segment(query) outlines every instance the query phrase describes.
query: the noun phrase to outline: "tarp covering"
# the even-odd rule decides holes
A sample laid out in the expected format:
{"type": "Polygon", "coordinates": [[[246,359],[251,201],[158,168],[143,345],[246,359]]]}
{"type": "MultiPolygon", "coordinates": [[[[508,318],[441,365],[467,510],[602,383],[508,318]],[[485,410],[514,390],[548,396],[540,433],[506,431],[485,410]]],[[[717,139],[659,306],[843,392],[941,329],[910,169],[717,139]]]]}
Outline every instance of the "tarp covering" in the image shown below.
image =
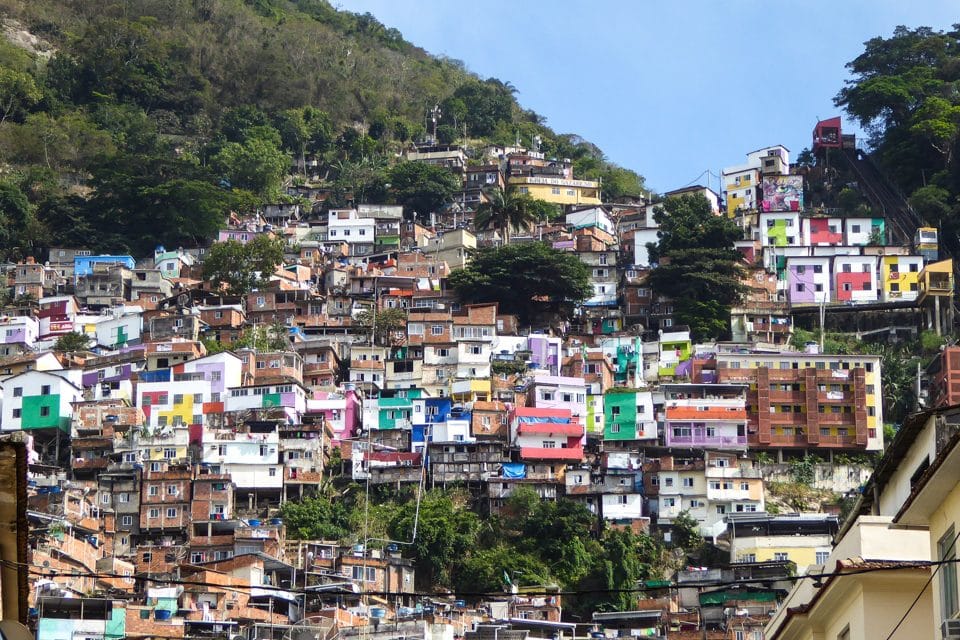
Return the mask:
{"type": "Polygon", "coordinates": [[[501,477],[505,478],[520,479],[526,478],[526,465],[521,463],[504,463],[501,468],[501,477]]]}

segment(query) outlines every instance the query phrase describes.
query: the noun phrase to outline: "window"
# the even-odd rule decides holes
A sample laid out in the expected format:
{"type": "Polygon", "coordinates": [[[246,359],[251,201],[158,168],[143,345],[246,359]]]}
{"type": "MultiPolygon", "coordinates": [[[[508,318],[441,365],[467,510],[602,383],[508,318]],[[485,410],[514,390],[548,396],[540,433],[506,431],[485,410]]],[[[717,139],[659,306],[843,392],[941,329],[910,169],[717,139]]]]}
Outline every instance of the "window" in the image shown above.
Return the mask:
{"type": "Polygon", "coordinates": [[[276,474],[277,470],[275,467],[271,467],[268,472],[268,476],[271,477],[276,477],[276,474]]]}
{"type": "Polygon", "coordinates": [[[673,487],[674,483],[674,481],[672,477],[668,477],[664,478],[664,486],[667,487],[673,487]]]}
{"type": "Polygon", "coordinates": [[[166,510],[166,517],[169,518],[176,518],[178,513],[178,509],[175,507],[168,507],[166,510]]]}
{"type": "Polygon", "coordinates": [[[121,516],[121,526],[132,526],[133,524],[133,517],[130,515],[123,515],[125,516],[121,516]]]}
{"type": "Polygon", "coordinates": [[[148,510],[148,518],[153,519],[159,518],[160,512],[159,508],[152,508],[148,510]]]}
{"type": "Polygon", "coordinates": [[[159,472],[162,470],[162,466],[160,462],[151,462],[150,467],[150,471],[153,472],[159,472]]]}
{"type": "MultiPolygon", "coordinates": [[[[958,592],[956,563],[951,562],[940,565],[939,579],[940,581],[941,619],[950,619],[958,612],[958,592]]],[[[956,534],[952,525],[937,543],[937,559],[943,561],[952,561],[957,558],[956,549],[956,534]]]]}
{"type": "Polygon", "coordinates": [[[785,552],[774,552],[774,561],[785,562],[789,560],[789,554],[785,552]]]}
{"type": "Polygon", "coordinates": [[[15,387],[13,390],[13,397],[22,397],[23,393],[23,388],[21,387],[15,387]]]}
{"type": "Polygon", "coordinates": [[[431,334],[435,336],[438,336],[443,334],[443,326],[441,325],[432,325],[431,328],[431,334]]]}
{"type": "Polygon", "coordinates": [[[682,480],[682,486],[688,488],[692,488],[694,485],[694,478],[690,477],[684,477],[682,480]]]}
{"type": "Polygon", "coordinates": [[[178,495],[179,491],[178,487],[174,484],[169,484],[171,485],[167,485],[166,490],[167,495],[174,496],[178,495]]]}
{"type": "Polygon", "coordinates": [[[50,395],[51,391],[51,386],[49,385],[43,385],[41,388],[41,395],[50,395]]]}
{"type": "Polygon", "coordinates": [[[12,412],[12,417],[16,419],[21,417],[22,410],[19,408],[15,408],[12,412]]]}
{"type": "Polygon", "coordinates": [[[177,457],[175,448],[164,448],[164,458],[168,460],[173,459],[177,457]]]}
{"type": "Polygon", "coordinates": [[[829,555],[829,551],[817,551],[815,554],[815,564],[820,565],[824,565],[828,561],[829,555]]]}
{"type": "Polygon", "coordinates": [[[726,506],[724,505],[717,505],[716,508],[716,512],[718,515],[722,515],[726,514],[726,506]]]}
{"type": "Polygon", "coordinates": [[[673,498],[663,498],[663,506],[667,507],[671,507],[675,506],[675,499],[673,498]]]}
{"type": "Polygon", "coordinates": [[[749,483],[745,482],[740,482],[740,487],[741,491],[748,491],[749,489],[749,483]]]}
{"type": "Polygon", "coordinates": [[[618,495],[617,498],[617,504],[622,505],[626,505],[628,501],[627,498],[629,497],[625,495],[618,495]]]}
{"type": "Polygon", "coordinates": [[[151,496],[155,496],[159,495],[159,489],[157,485],[150,485],[148,488],[148,495],[151,496]]]}

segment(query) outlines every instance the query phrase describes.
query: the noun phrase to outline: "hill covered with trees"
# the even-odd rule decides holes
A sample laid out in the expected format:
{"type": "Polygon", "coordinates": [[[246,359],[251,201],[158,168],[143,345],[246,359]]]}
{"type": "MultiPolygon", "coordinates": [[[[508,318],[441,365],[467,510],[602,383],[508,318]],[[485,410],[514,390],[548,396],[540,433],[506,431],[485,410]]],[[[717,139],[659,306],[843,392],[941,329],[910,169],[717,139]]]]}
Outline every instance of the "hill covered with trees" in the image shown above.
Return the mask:
{"type": "Polygon", "coordinates": [[[207,242],[229,212],[285,199],[282,189],[295,160],[316,156],[334,205],[349,198],[392,202],[411,197],[393,184],[412,172],[397,164],[398,152],[426,135],[430,109],[440,104],[437,139],[476,148],[487,143],[531,142],[536,135],[545,154],[573,159],[576,176],[602,180],[607,199],[640,193],[644,188],[641,176],[606,161],[601,150],[575,135],[552,132],[540,115],[521,107],[509,82],[475,77],[460,61],[430,56],[372,17],[336,10],[325,0],[191,0],[186,2],[109,0],[93,3],[78,0],[0,0],[3,35],[0,45],[0,259],[15,259],[53,245],[85,245],[95,249],[146,254],[158,244],[190,246],[207,242]]]}

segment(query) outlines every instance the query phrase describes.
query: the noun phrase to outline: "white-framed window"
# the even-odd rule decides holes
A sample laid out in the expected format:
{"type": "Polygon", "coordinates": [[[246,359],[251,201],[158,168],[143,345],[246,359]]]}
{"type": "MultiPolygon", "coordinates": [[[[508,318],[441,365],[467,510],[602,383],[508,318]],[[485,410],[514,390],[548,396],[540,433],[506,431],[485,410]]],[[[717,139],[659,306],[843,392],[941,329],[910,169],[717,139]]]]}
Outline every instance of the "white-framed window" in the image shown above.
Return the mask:
{"type": "Polygon", "coordinates": [[[160,512],[159,508],[150,508],[148,511],[148,518],[152,519],[156,519],[160,517],[160,512]]]}
{"type": "Polygon", "coordinates": [[[121,525],[124,526],[132,526],[133,524],[133,517],[130,515],[125,515],[121,516],[121,525]]]}
{"type": "Polygon", "coordinates": [[[168,507],[166,510],[166,517],[169,518],[175,518],[177,517],[178,509],[175,507],[168,507]]]}

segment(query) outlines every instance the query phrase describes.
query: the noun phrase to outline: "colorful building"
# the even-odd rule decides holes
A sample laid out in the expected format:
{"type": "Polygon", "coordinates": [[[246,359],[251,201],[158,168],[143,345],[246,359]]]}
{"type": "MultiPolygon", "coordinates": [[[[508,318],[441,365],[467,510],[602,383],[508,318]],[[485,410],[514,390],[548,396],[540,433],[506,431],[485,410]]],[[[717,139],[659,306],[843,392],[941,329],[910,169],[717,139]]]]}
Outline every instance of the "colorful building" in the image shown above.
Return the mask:
{"type": "Polygon", "coordinates": [[[60,371],[28,371],[7,378],[0,383],[3,392],[2,415],[0,427],[3,431],[57,429],[69,434],[73,410],[73,403],[82,400],[81,370],[64,370],[60,371]]]}
{"type": "Polygon", "coordinates": [[[778,247],[799,246],[803,244],[802,230],[800,224],[800,215],[796,212],[784,211],[786,212],[764,212],[760,214],[759,220],[760,242],[763,247],[774,246],[778,247]]]}
{"type": "Polygon", "coordinates": [[[876,302],[879,297],[879,288],[877,274],[877,256],[863,255],[865,256],[836,256],[833,261],[834,284],[835,298],[837,302],[876,302]]]}
{"type": "Polygon", "coordinates": [[[600,191],[600,182],[588,180],[577,180],[557,177],[535,176],[511,176],[508,180],[508,184],[514,186],[519,192],[540,200],[562,205],[577,205],[586,204],[597,205],[601,204],[600,191]]]}
{"type": "Polygon", "coordinates": [[[645,440],[652,441],[658,437],[658,429],[651,392],[637,389],[619,388],[611,388],[603,395],[603,438],[605,442],[611,442],[645,440]]]}
{"type": "Polygon", "coordinates": [[[827,257],[789,257],[786,262],[786,273],[787,298],[791,305],[828,303],[832,300],[831,289],[831,259],[827,257]]]}
{"type": "Polygon", "coordinates": [[[663,384],[665,421],[663,443],[669,447],[680,447],[730,449],[747,449],[747,435],[746,386],[734,384],[691,384],[663,384]]]}
{"type": "Polygon", "coordinates": [[[883,302],[902,301],[915,301],[919,295],[919,274],[923,267],[923,258],[919,256],[882,256],[880,267],[880,279],[882,284],[883,302]]]}
{"type": "Polygon", "coordinates": [[[883,449],[883,428],[881,370],[881,357],[873,355],[836,355],[793,353],[770,354],[743,352],[721,352],[716,355],[718,382],[750,385],[747,394],[747,438],[750,448],[821,448],[827,450],[859,450],[874,451],[883,449]]]}

